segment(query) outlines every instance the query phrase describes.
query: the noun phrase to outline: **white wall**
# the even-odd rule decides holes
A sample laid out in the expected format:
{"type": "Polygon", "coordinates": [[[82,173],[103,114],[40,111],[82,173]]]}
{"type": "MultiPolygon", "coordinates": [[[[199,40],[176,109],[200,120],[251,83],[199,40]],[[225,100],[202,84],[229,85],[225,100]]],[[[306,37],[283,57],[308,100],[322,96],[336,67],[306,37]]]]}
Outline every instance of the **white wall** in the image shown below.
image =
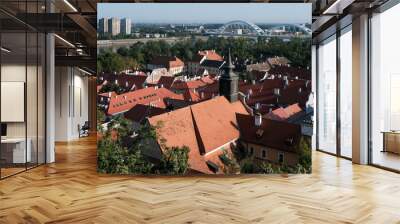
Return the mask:
{"type": "Polygon", "coordinates": [[[81,72],[78,69],[70,67],[56,67],[55,98],[55,141],[68,141],[79,138],[78,125],[83,125],[85,121],[88,121],[88,78],[81,72]]]}

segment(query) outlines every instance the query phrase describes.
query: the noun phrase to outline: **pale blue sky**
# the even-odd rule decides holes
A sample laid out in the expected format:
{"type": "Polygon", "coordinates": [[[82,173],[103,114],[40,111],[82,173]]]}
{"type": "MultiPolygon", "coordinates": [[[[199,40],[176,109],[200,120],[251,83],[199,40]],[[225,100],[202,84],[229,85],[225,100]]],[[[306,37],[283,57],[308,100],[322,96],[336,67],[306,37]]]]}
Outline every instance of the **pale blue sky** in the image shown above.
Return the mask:
{"type": "Polygon", "coordinates": [[[311,23],[311,3],[284,3],[280,4],[274,3],[98,3],[98,18],[107,17],[117,17],[121,18],[126,17],[132,18],[133,23],[159,22],[172,23],[225,23],[234,20],[243,20],[255,23],[311,23]]]}

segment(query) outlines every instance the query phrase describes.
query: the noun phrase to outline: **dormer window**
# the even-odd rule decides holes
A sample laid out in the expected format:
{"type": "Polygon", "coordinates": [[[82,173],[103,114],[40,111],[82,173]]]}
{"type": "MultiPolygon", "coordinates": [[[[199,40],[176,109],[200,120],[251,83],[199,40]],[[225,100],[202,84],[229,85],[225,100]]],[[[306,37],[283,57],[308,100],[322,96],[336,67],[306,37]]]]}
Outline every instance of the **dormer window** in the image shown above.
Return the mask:
{"type": "Polygon", "coordinates": [[[278,88],[274,88],[274,95],[279,96],[280,94],[280,89],[278,88]]]}
{"type": "Polygon", "coordinates": [[[262,129],[258,129],[256,132],[256,134],[257,138],[261,138],[263,136],[264,130],[262,129]]]}
{"type": "Polygon", "coordinates": [[[285,141],[285,142],[288,146],[292,146],[294,144],[294,140],[291,136],[289,139],[288,137],[285,141]]]}

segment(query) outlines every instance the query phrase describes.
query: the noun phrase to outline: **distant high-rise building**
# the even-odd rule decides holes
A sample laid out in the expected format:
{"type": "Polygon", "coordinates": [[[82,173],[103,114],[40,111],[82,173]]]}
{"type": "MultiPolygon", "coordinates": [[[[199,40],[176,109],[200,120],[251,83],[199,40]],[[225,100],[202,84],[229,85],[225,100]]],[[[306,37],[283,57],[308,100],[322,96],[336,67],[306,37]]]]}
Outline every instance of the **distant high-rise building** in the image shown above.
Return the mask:
{"type": "Polygon", "coordinates": [[[113,36],[115,36],[119,34],[120,32],[120,19],[118,18],[113,17],[113,18],[108,19],[108,33],[112,35],[113,36]]]}
{"type": "Polygon", "coordinates": [[[108,33],[108,22],[109,18],[105,17],[106,18],[101,18],[99,21],[99,32],[100,34],[104,34],[108,33]]]}
{"type": "Polygon", "coordinates": [[[125,34],[126,35],[130,35],[131,33],[131,19],[129,18],[123,18],[121,21],[120,29],[121,27],[121,33],[125,34]]]}

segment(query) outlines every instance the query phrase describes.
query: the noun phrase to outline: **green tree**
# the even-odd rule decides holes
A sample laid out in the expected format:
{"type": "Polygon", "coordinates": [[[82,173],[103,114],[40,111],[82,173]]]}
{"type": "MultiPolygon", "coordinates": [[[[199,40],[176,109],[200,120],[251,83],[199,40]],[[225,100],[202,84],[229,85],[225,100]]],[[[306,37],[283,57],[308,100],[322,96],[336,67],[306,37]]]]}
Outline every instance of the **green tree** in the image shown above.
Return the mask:
{"type": "Polygon", "coordinates": [[[100,64],[101,65],[99,65],[102,70],[102,72],[110,72],[108,73],[115,72],[120,72],[124,67],[124,62],[123,58],[119,54],[108,51],[104,51],[106,52],[100,52],[97,59],[100,64]]]}
{"type": "Polygon", "coordinates": [[[168,148],[164,149],[164,151],[162,159],[160,165],[159,172],[163,174],[175,175],[180,174],[185,174],[189,168],[188,161],[189,156],[188,156],[190,149],[186,146],[182,146],[184,147],[176,147],[168,148]]]}
{"type": "Polygon", "coordinates": [[[311,145],[311,141],[309,137],[302,137],[298,145],[297,149],[299,157],[299,164],[305,171],[306,169],[306,173],[310,173],[311,172],[312,160],[311,145]]]}

